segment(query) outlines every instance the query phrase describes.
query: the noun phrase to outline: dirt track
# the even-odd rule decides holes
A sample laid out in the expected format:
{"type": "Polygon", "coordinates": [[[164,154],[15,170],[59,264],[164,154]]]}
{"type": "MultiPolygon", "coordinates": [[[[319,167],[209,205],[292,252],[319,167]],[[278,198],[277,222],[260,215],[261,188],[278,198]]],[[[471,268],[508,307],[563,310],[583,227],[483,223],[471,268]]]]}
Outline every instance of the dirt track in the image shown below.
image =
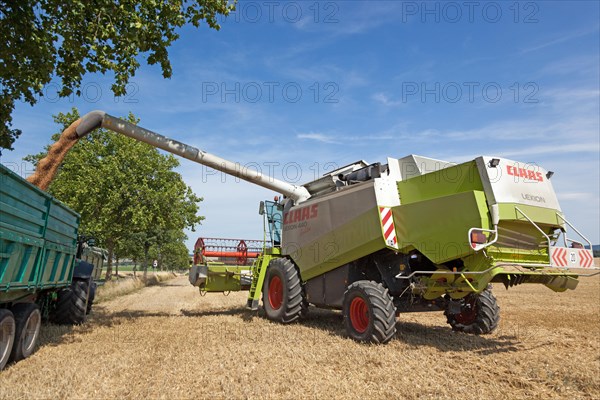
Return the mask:
{"type": "Polygon", "coordinates": [[[576,291],[558,294],[539,286],[524,286],[506,291],[496,284],[495,291],[502,308],[502,321],[497,333],[482,337],[452,333],[440,313],[401,315],[398,322],[399,335],[386,346],[361,345],[345,338],[340,313],[312,309],[306,321],[291,325],[274,324],[244,309],[246,293],[234,293],[227,297],[217,293],[201,297],[184,276],[99,305],[92,320],[75,329],[45,325],[41,346],[33,356],[0,372],[0,398],[256,398],[586,398],[595,398],[600,392],[600,278],[585,279],[576,291]]]}

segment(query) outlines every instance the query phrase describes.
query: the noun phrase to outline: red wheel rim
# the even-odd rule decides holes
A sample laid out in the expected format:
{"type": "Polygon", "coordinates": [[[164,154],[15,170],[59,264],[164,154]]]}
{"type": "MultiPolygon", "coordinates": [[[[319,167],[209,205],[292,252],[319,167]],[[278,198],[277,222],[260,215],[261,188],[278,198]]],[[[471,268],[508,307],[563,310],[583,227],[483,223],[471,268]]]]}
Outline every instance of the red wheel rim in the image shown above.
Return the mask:
{"type": "Polygon", "coordinates": [[[477,318],[477,314],[476,301],[473,299],[467,300],[461,309],[461,312],[454,317],[456,321],[460,324],[464,325],[468,325],[474,322],[477,318]]]}
{"type": "Polygon", "coordinates": [[[280,308],[282,304],[283,300],[283,285],[281,279],[277,276],[273,276],[269,282],[268,297],[269,302],[272,309],[276,310],[280,308]]]}
{"type": "Polygon", "coordinates": [[[367,304],[364,299],[360,297],[355,297],[352,301],[350,305],[350,319],[353,329],[359,333],[364,333],[367,329],[369,325],[369,312],[367,304]]]}

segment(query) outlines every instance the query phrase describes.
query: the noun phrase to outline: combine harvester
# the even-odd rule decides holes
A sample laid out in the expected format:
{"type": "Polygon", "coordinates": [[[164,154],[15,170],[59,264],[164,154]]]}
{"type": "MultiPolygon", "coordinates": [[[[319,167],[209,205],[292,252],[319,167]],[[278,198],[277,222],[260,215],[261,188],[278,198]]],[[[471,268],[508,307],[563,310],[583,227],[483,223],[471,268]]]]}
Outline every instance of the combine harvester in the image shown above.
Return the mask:
{"type": "MultiPolygon", "coordinates": [[[[396,334],[396,316],[403,312],[442,310],[453,330],[476,334],[493,332],[499,321],[499,309],[489,283],[501,283],[507,288],[522,284],[541,284],[557,292],[576,288],[579,276],[591,276],[571,269],[576,268],[594,269],[591,244],[563,215],[551,183],[552,173],[539,167],[502,158],[479,157],[459,165],[413,155],[398,159],[388,158],[386,164],[359,161],[326,174],[321,178],[300,186],[287,183],[251,170],[243,169],[237,164],[113,117],[99,110],[85,115],[76,130],[80,138],[100,126],[282,194],[283,198],[261,203],[260,212],[264,217],[269,235],[262,253],[253,266],[247,307],[257,311],[261,296],[267,319],[284,323],[292,322],[304,315],[310,304],[319,307],[343,310],[344,324],[349,336],[358,341],[385,343],[396,334]],[[567,236],[567,227],[577,235],[577,240],[567,236]]],[[[228,267],[224,279],[211,279],[210,266],[196,265],[190,270],[190,282],[204,291],[226,291],[245,289],[240,267],[228,267]]]]}

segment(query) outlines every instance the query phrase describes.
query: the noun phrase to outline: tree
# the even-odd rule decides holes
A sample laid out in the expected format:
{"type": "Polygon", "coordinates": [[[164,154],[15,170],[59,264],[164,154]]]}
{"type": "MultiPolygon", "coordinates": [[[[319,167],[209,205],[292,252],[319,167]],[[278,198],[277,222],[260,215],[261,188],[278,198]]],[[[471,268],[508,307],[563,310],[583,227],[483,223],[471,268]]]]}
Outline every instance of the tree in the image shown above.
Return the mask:
{"type": "MultiPolygon", "coordinates": [[[[139,256],[139,244],[147,241],[161,232],[178,231],[182,234],[184,229],[200,223],[203,218],[197,215],[200,198],[184,183],[180,175],[173,170],[180,164],[173,155],[164,155],[151,146],[107,130],[100,129],[81,139],[67,155],[48,191],[81,214],[80,231],[97,238],[109,253],[107,277],[111,276],[111,261],[115,254],[122,258],[130,251],[132,256],[139,256]]],[[[80,116],[75,107],[70,113],[56,115],[55,120],[64,129],[80,116]]],[[[26,160],[34,162],[44,157],[45,153],[27,156],[26,160]]],[[[136,119],[130,113],[128,120],[136,124],[136,119]]]]}
{"type": "Polygon", "coordinates": [[[157,259],[160,270],[181,270],[189,267],[189,251],[185,243],[187,236],[180,230],[165,230],[158,233],[155,240],[155,244],[150,248],[149,253],[150,259],[157,259]]]}
{"type": "Polygon", "coordinates": [[[114,73],[114,82],[112,90],[116,96],[124,95],[127,84],[140,65],[138,59],[141,54],[146,55],[148,65],[160,64],[163,77],[170,78],[172,71],[167,48],[180,37],[175,31],[188,23],[198,28],[203,20],[212,29],[219,30],[218,15],[227,16],[236,5],[225,0],[168,1],[160,0],[74,0],[67,2],[55,0],[0,0],[0,86],[1,90],[0,109],[0,148],[12,149],[12,144],[21,132],[17,129],[12,129],[12,113],[16,101],[22,100],[32,105],[37,102],[36,97],[43,95],[43,89],[55,75],[62,80],[61,97],[80,93],[77,89],[86,73],[114,73]]]}

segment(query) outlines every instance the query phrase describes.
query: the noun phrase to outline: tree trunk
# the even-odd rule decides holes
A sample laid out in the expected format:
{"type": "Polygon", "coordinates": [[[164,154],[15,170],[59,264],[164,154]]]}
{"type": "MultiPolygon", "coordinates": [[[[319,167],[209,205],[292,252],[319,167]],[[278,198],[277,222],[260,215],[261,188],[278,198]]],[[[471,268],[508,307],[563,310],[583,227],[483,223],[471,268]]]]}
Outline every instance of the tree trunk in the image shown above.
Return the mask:
{"type": "Polygon", "coordinates": [[[114,251],[114,244],[112,240],[113,239],[109,239],[106,244],[107,244],[108,255],[107,268],[105,278],[106,282],[110,282],[112,278],[112,262],[114,251]]]}
{"type": "Polygon", "coordinates": [[[148,254],[150,246],[148,242],[146,242],[144,246],[144,251],[143,270],[143,276],[144,282],[147,278],[148,260],[148,254]]]}

